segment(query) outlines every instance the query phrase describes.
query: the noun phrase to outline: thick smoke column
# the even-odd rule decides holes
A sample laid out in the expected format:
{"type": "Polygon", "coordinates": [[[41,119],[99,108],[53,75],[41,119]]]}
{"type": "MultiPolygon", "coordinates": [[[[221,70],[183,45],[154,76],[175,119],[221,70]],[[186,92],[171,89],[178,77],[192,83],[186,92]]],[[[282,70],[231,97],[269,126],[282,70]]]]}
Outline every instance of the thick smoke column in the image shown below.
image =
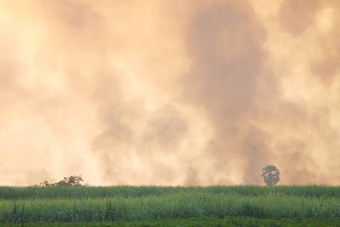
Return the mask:
{"type": "Polygon", "coordinates": [[[54,181],[68,175],[81,175],[89,184],[175,185],[262,184],[261,170],[268,162],[280,167],[281,184],[340,184],[340,140],[339,136],[340,120],[340,68],[338,62],[340,55],[340,4],[334,0],[296,1],[292,0],[270,1],[251,0],[243,2],[231,0],[201,1],[122,1],[105,1],[67,0],[53,1],[27,0],[18,5],[14,1],[4,0],[0,4],[0,184],[21,185],[36,184],[44,180],[54,181]]]}
{"type": "MultiPolygon", "coordinates": [[[[225,174],[222,180],[228,181],[230,177],[229,172],[244,170],[242,182],[247,183],[260,183],[261,179],[256,176],[257,172],[267,161],[269,151],[265,144],[270,139],[263,130],[251,122],[253,116],[259,112],[257,102],[262,101],[261,92],[268,92],[272,97],[276,95],[275,91],[261,91],[260,87],[264,82],[265,72],[264,68],[265,52],[262,45],[266,37],[265,32],[255,16],[250,5],[228,2],[203,7],[195,16],[194,20],[188,31],[187,43],[192,63],[191,72],[184,77],[184,96],[188,101],[204,108],[214,128],[214,137],[206,148],[206,156],[216,160],[211,168],[213,169],[212,174],[220,172],[225,174]]],[[[266,80],[265,82],[274,85],[272,81],[266,80]]]]}

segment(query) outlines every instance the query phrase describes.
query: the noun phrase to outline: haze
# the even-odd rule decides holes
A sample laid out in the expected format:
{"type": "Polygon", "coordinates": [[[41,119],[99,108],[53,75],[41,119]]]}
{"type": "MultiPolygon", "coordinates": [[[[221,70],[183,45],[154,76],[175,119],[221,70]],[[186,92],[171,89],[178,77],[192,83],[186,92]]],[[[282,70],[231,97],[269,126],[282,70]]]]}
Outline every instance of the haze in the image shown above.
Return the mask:
{"type": "Polygon", "coordinates": [[[135,1],[25,0],[19,1],[1,0],[0,8],[0,185],[33,185],[45,180],[55,181],[71,175],[80,175],[91,185],[205,185],[264,184],[260,176],[262,168],[268,165],[276,165],[281,173],[279,184],[316,184],[339,185],[340,179],[340,2],[336,0],[251,0],[247,1],[221,0],[201,0],[171,1],[155,0],[135,1]]]}

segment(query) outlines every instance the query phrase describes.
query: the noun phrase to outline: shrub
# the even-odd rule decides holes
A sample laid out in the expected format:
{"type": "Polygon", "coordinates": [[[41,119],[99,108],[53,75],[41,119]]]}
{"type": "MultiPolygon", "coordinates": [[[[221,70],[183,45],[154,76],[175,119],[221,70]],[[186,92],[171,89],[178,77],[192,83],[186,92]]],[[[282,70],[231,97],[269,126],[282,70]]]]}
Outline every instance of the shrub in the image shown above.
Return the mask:
{"type": "Polygon", "coordinates": [[[46,180],[39,184],[39,186],[43,187],[58,186],[84,186],[81,183],[83,180],[81,176],[80,175],[78,176],[72,175],[74,176],[64,177],[64,179],[58,182],[54,183],[50,183],[46,180]]]}

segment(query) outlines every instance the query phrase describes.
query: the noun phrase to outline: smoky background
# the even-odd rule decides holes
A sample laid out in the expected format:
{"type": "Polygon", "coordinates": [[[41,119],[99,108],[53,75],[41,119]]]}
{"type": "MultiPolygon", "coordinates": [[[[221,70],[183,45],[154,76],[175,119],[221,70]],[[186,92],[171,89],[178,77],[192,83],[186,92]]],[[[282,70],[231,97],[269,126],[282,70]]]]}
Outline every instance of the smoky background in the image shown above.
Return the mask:
{"type": "Polygon", "coordinates": [[[262,184],[261,169],[268,164],[276,165],[281,171],[281,184],[318,184],[337,185],[340,181],[339,139],[340,83],[338,58],[340,53],[339,34],[340,6],[337,1],[298,1],[288,0],[271,2],[258,0],[240,2],[231,0],[219,1],[123,1],[48,1],[30,0],[18,2],[0,1],[0,184],[21,185],[37,184],[46,179],[50,181],[57,180],[69,175],[81,174],[88,183],[95,185],[203,185],[262,184]]]}

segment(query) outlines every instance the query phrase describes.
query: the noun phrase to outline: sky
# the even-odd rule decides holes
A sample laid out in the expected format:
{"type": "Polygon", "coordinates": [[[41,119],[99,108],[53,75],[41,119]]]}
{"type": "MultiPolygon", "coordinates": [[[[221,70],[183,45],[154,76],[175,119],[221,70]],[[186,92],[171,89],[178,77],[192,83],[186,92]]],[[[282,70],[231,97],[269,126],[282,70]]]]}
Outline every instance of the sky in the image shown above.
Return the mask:
{"type": "Polygon", "coordinates": [[[97,0],[24,0],[18,1],[0,0],[0,185],[34,185],[46,180],[54,182],[66,176],[79,175],[90,185],[237,185],[242,184],[265,185],[260,176],[265,165],[275,165],[280,171],[280,185],[305,185],[309,184],[340,185],[340,40],[340,2],[336,0],[247,0],[177,0],[173,1],[153,0],[97,0]]]}

